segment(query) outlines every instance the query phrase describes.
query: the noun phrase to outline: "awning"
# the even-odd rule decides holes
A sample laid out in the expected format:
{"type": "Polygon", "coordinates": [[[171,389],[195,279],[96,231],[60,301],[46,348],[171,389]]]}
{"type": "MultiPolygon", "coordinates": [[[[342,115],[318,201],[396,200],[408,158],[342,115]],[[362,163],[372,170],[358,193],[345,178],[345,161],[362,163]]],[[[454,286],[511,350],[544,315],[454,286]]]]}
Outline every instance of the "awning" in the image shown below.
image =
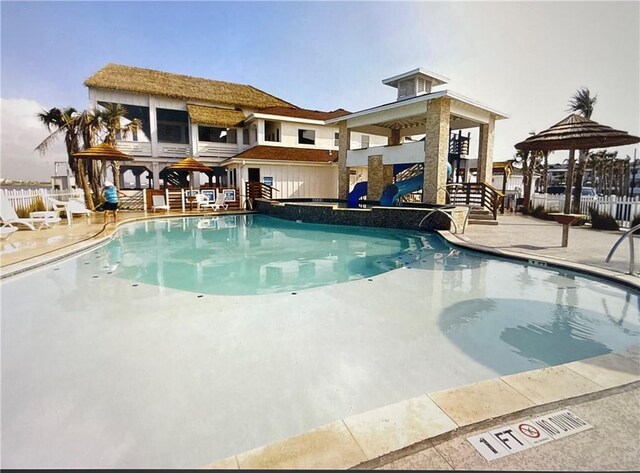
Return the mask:
{"type": "Polygon", "coordinates": [[[240,126],[245,117],[241,111],[196,105],[191,104],[187,104],[187,109],[192,122],[192,123],[225,128],[235,127],[240,126]]]}

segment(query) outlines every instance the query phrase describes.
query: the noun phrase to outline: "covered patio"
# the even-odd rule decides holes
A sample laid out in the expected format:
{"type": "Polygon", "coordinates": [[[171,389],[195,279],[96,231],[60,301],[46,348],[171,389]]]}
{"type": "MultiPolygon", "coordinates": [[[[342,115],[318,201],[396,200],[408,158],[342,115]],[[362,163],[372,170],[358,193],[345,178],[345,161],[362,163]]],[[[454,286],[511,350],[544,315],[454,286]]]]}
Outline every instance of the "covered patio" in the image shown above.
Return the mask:
{"type": "Polygon", "coordinates": [[[424,164],[423,203],[442,204],[446,203],[447,165],[454,155],[461,156],[456,148],[460,141],[450,139],[451,132],[479,128],[477,181],[490,185],[493,166],[493,145],[495,122],[508,116],[449,90],[431,92],[431,88],[447,83],[447,78],[421,68],[381,81],[385,84],[398,89],[398,100],[327,121],[331,124],[337,124],[339,128],[338,197],[345,200],[349,191],[349,167],[368,166],[368,200],[379,199],[385,187],[393,183],[394,175],[393,164],[424,164]],[[388,137],[388,145],[354,150],[350,149],[352,131],[388,137]],[[414,138],[421,135],[425,138],[414,138]]]}

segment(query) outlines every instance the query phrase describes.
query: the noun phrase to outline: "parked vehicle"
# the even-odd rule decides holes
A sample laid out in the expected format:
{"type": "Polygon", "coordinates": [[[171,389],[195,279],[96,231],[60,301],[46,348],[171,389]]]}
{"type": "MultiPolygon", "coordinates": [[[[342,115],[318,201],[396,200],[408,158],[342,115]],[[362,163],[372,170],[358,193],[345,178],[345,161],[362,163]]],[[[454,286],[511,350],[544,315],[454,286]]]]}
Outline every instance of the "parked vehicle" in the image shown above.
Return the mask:
{"type": "MultiPolygon", "coordinates": [[[[581,189],[581,195],[585,197],[593,197],[595,200],[598,196],[594,188],[586,186],[581,189]]],[[[549,186],[546,193],[555,195],[560,194],[564,194],[567,186],[549,186]]]]}

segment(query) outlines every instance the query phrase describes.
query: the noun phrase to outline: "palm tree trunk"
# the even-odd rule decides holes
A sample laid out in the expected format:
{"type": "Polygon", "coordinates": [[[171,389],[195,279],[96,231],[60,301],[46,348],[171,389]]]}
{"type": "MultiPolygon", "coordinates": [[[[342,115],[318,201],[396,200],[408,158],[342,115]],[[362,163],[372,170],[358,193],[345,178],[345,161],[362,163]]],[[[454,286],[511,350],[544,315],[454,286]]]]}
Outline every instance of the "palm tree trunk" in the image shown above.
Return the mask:
{"type": "Polygon", "coordinates": [[[120,163],[116,161],[112,161],[112,169],[114,184],[114,185],[119,191],[120,187],[119,183],[120,181],[120,163]]]}
{"type": "Polygon", "coordinates": [[[89,186],[88,179],[87,175],[85,171],[85,164],[82,159],[78,159],[77,162],[78,176],[80,180],[80,183],[83,189],[85,197],[85,204],[88,209],[93,211],[95,208],[91,194],[91,190],[89,186]]]}

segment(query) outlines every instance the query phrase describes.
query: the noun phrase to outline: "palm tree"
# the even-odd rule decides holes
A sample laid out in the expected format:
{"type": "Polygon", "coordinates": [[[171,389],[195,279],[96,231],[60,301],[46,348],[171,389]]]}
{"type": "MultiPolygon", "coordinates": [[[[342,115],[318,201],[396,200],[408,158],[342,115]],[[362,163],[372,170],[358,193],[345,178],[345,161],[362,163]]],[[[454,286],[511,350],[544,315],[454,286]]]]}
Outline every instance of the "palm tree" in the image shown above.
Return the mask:
{"type": "MultiPolygon", "coordinates": [[[[569,111],[576,112],[589,119],[593,112],[594,107],[597,101],[597,96],[595,95],[592,97],[588,88],[583,87],[574,93],[569,102],[569,111]]],[[[578,163],[575,174],[575,189],[572,212],[579,213],[580,207],[580,198],[582,191],[584,171],[585,164],[590,151],[586,150],[579,150],[579,156],[578,163]]]]}
{"type": "Polygon", "coordinates": [[[46,152],[60,136],[64,135],[65,144],[67,152],[69,165],[73,172],[77,181],[83,189],[85,196],[85,201],[87,208],[94,211],[94,207],[83,161],[77,159],[73,156],[76,152],[80,151],[78,139],[79,133],[79,116],[75,109],[71,107],[60,109],[54,107],[47,111],[37,114],[37,116],[51,134],[34,149],[42,154],[46,152]]]}
{"type": "MultiPolygon", "coordinates": [[[[112,103],[107,103],[99,113],[100,118],[103,128],[107,132],[103,142],[115,147],[118,139],[125,139],[129,133],[137,133],[141,128],[141,121],[137,118],[132,120],[123,126],[123,119],[126,119],[127,111],[125,107],[120,104],[112,103]]],[[[112,167],[114,185],[119,189],[120,166],[119,162],[113,160],[112,167]]]]}
{"type": "MultiPolygon", "coordinates": [[[[99,113],[86,110],[80,113],[79,120],[79,129],[82,137],[84,150],[96,145],[102,126],[99,113]]],[[[100,194],[101,184],[101,178],[105,164],[104,161],[94,160],[90,160],[87,170],[88,178],[94,195],[96,200],[100,194]]]]}

